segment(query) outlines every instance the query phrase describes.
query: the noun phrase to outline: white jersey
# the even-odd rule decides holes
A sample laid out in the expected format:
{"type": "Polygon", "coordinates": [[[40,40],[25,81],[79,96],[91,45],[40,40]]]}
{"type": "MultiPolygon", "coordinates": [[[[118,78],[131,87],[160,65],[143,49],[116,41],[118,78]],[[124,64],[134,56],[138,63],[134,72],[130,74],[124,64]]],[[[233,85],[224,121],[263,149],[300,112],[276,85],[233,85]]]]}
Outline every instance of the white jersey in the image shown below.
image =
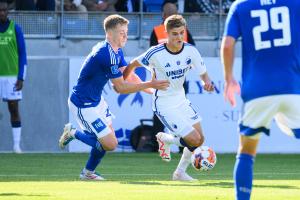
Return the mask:
{"type": "MultiPolygon", "coordinates": [[[[162,106],[167,106],[172,104],[177,105],[185,100],[185,94],[183,86],[184,81],[187,74],[191,69],[195,69],[198,74],[200,75],[206,72],[206,67],[199,52],[196,47],[188,43],[184,43],[183,48],[179,52],[175,53],[171,52],[167,49],[166,44],[160,44],[149,49],[144,54],[140,55],[137,59],[141,65],[142,65],[152,72],[153,72],[157,80],[169,80],[170,84],[169,88],[165,91],[161,90],[156,90],[153,95],[155,103],[159,101],[161,102],[162,106]],[[172,101],[170,102],[167,97],[171,97],[172,101]]],[[[156,110],[155,108],[152,109],[156,110]]]]}
{"type": "Polygon", "coordinates": [[[160,44],[151,48],[143,54],[137,58],[141,65],[153,72],[157,80],[169,80],[170,84],[169,88],[165,91],[161,90],[156,90],[153,95],[152,108],[163,124],[175,135],[179,137],[184,137],[192,131],[193,131],[193,125],[199,122],[201,119],[193,108],[191,103],[186,99],[183,84],[187,74],[191,69],[195,69],[195,72],[200,75],[206,72],[206,67],[202,59],[200,54],[196,48],[185,42],[182,48],[178,53],[172,53],[167,49],[165,44],[160,44]]]}

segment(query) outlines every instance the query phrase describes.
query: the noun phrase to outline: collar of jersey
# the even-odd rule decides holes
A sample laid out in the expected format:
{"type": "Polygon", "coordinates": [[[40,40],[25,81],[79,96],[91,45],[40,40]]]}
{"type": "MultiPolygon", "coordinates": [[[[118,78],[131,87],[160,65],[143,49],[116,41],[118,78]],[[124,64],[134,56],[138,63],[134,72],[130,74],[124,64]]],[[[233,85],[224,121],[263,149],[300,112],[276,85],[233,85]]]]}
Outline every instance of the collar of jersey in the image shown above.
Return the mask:
{"type": "Polygon", "coordinates": [[[181,49],[177,52],[173,52],[168,49],[166,45],[166,43],[164,43],[164,46],[167,51],[171,54],[175,55],[179,54],[183,51],[185,44],[184,46],[184,42],[181,49]]]}

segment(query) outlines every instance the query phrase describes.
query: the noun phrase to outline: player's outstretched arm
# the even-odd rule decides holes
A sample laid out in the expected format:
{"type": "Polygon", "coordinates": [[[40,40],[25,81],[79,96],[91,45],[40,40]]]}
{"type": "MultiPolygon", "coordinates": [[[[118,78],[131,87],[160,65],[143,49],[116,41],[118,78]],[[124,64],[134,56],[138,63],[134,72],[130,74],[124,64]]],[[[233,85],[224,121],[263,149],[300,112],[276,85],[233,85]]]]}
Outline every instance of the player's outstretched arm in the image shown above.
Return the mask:
{"type": "MultiPolygon", "coordinates": [[[[126,80],[124,77],[124,72],[127,67],[125,66],[119,69],[122,71],[124,80],[130,83],[138,84],[143,82],[138,75],[134,72],[131,72],[125,76],[127,76],[126,80]]],[[[153,88],[148,88],[142,91],[144,91],[144,92],[149,94],[153,94],[153,88]]]]}
{"type": "Polygon", "coordinates": [[[230,102],[231,106],[235,106],[236,104],[235,93],[240,94],[240,87],[236,80],[234,79],[233,74],[233,70],[234,52],[235,42],[236,42],[234,38],[229,36],[225,36],[222,40],[221,49],[221,60],[224,67],[223,69],[224,73],[225,85],[224,96],[225,100],[230,102]]]}
{"type": "Polygon", "coordinates": [[[137,60],[133,60],[133,62],[132,60],[128,66],[127,66],[123,72],[124,81],[125,80],[129,80],[133,78],[131,75],[135,73],[133,73],[136,68],[141,66],[141,65],[137,60]]]}
{"type": "Polygon", "coordinates": [[[132,93],[147,89],[148,88],[152,88],[160,90],[166,90],[169,86],[169,81],[165,80],[159,80],[153,79],[150,81],[140,83],[136,84],[130,83],[124,80],[123,77],[118,77],[120,78],[111,79],[111,81],[116,92],[120,93],[124,93],[124,94],[128,93],[132,93]]]}

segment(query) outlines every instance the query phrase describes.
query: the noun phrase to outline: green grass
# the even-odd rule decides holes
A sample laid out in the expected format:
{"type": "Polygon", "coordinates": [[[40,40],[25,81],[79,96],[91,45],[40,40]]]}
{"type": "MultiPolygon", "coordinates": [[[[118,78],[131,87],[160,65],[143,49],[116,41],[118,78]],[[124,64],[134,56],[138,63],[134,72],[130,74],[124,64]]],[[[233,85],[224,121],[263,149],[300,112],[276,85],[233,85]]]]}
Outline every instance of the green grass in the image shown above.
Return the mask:
{"type": "MultiPolygon", "coordinates": [[[[190,183],[170,181],[171,175],[177,164],[180,157],[178,154],[173,154],[173,160],[169,163],[162,162],[157,154],[152,153],[148,154],[136,153],[109,153],[105,158],[97,170],[109,181],[97,182],[83,182],[78,180],[79,173],[84,165],[88,155],[84,154],[0,154],[0,199],[25,200],[44,200],[48,199],[59,200],[82,200],[86,199],[113,200],[227,200],[233,200],[234,196],[232,176],[232,171],[235,159],[235,155],[231,154],[219,154],[217,166],[211,172],[198,172],[190,168],[189,173],[194,177],[199,179],[199,181],[190,183]]],[[[257,157],[256,161],[254,177],[255,177],[252,200],[300,200],[300,155],[294,155],[262,154],[257,157]]]]}

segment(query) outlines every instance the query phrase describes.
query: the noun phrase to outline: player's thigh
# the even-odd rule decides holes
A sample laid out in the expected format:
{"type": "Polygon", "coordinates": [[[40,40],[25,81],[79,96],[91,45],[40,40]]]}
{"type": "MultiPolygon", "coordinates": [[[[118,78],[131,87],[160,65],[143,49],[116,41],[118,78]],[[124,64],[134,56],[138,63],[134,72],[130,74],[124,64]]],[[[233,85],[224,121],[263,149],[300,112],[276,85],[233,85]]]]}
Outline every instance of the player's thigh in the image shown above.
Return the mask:
{"type": "Polygon", "coordinates": [[[279,108],[279,104],[277,100],[273,98],[267,97],[261,97],[263,98],[258,98],[245,103],[242,110],[242,114],[239,123],[240,134],[243,135],[254,138],[259,138],[262,132],[268,135],[269,135],[270,127],[271,122],[274,117],[276,114],[279,108]]]}
{"type": "Polygon", "coordinates": [[[16,116],[19,115],[19,100],[8,100],[7,99],[8,109],[11,114],[16,116]]]}
{"type": "Polygon", "coordinates": [[[280,107],[277,114],[276,113],[275,119],[279,128],[285,133],[291,136],[295,136],[295,137],[300,139],[300,95],[282,95],[280,101],[280,107]]]}

